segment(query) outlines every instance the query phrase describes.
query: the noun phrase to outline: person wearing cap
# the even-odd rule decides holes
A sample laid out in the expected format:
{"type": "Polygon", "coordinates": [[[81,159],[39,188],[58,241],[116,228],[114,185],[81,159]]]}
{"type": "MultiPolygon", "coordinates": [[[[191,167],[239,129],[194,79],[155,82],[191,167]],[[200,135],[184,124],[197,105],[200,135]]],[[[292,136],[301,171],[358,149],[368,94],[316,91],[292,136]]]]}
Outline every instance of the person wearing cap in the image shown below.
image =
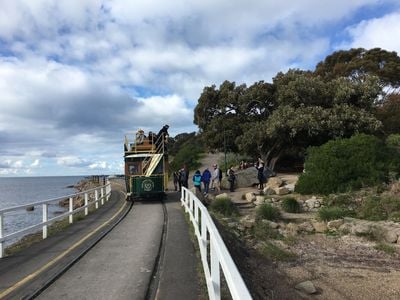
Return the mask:
{"type": "Polygon", "coordinates": [[[217,164],[214,164],[213,167],[214,169],[212,179],[212,186],[218,191],[216,192],[220,192],[220,174],[221,170],[218,168],[217,164]]]}
{"type": "Polygon", "coordinates": [[[141,129],[139,129],[136,134],[136,144],[138,145],[143,144],[145,138],[144,131],[141,129]]]}
{"type": "Polygon", "coordinates": [[[158,148],[162,141],[163,143],[164,141],[164,153],[167,153],[166,142],[167,144],[169,134],[168,131],[169,125],[164,125],[160,130],[156,137],[156,147],[158,148]]]}

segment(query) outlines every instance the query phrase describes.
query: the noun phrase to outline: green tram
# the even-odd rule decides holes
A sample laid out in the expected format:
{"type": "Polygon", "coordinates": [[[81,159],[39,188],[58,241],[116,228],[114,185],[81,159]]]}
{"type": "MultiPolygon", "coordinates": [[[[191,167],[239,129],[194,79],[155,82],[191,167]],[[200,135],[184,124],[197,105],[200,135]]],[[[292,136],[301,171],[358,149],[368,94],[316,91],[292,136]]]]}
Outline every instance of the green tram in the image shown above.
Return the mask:
{"type": "Polygon", "coordinates": [[[125,180],[127,195],[127,200],[133,201],[136,199],[160,199],[164,197],[168,184],[168,156],[166,152],[166,144],[168,136],[163,133],[158,136],[150,132],[149,136],[145,136],[143,131],[139,130],[136,134],[125,134],[124,152],[125,172],[125,180]]]}

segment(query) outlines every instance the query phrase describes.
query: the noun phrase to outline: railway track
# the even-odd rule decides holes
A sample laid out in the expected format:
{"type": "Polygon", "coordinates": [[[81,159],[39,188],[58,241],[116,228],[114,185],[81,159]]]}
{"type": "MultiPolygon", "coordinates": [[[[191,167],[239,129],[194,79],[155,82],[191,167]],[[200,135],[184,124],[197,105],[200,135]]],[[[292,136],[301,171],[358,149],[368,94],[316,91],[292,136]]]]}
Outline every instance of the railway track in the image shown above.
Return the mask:
{"type": "MultiPolygon", "coordinates": [[[[79,264],[99,254],[93,254],[90,252],[98,252],[103,246],[102,241],[112,238],[113,232],[118,228],[120,232],[122,230],[118,225],[125,227],[122,231],[130,230],[127,219],[131,222],[135,215],[135,209],[138,216],[144,208],[150,205],[154,207],[162,206],[156,209],[163,213],[156,216],[157,219],[162,216],[162,222],[156,227],[163,227],[156,230],[158,240],[154,239],[151,243],[157,245],[156,249],[151,249],[153,254],[151,260],[148,264],[152,268],[146,268],[146,286],[140,286],[140,298],[132,295],[126,299],[138,298],[147,299],[154,299],[156,298],[160,277],[160,271],[164,255],[166,235],[168,220],[168,215],[166,207],[162,201],[156,202],[139,202],[135,205],[130,202],[126,202],[121,209],[105,222],[104,222],[89,234],[82,238],[90,241],[85,241],[85,247],[76,247],[68,253],[69,259],[67,263],[63,262],[63,266],[57,266],[57,272],[53,272],[50,276],[46,275],[47,268],[42,268],[34,273],[34,276],[29,276],[30,280],[39,282],[32,287],[31,281],[29,284],[29,288],[25,289],[25,283],[21,284],[0,299],[51,299],[58,298],[57,294],[67,294],[69,298],[79,298],[79,295],[74,295],[75,291],[68,288],[64,291],[61,290],[69,286],[67,278],[71,277],[70,272],[74,273],[73,277],[80,277],[79,272],[79,264]]],[[[124,185],[117,181],[113,182],[120,199],[125,199],[124,185]]],[[[123,273],[125,271],[109,269],[103,275],[107,277],[119,272],[123,273]]],[[[93,287],[87,286],[85,293],[94,293],[100,288],[95,285],[93,287]]],[[[134,269],[134,264],[127,263],[126,268],[134,269]]],[[[128,254],[126,257],[118,257],[115,259],[129,260],[128,254]]],[[[133,245],[136,241],[135,236],[131,235],[133,245]]],[[[89,277],[94,277],[99,274],[89,274],[89,277]]],[[[100,252],[108,253],[104,248],[100,252]]],[[[143,240],[143,237],[138,237],[138,240],[143,240]]],[[[88,268],[82,268],[83,273],[88,268]]],[[[115,288],[117,293],[118,283],[115,288]]],[[[144,251],[138,250],[139,253],[144,251]]]]}

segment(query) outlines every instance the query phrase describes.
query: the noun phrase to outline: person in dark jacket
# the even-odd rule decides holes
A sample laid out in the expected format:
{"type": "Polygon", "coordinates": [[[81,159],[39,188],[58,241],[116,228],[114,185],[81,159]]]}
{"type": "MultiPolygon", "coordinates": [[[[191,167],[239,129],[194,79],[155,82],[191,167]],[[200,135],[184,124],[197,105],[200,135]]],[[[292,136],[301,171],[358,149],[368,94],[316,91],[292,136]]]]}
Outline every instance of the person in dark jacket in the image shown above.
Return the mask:
{"type": "Polygon", "coordinates": [[[194,175],[192,181],[193,179],[193,184],[195,188],[199,190],[200,193],[201,191],[201,186],[202,176],[199,170],[197,170],[194,175]]]}
{"type": "Polygon", "coordinates": [[[259,181],[259,190],[263,190],[264,186],[264,161],[260,158],[258,158],[258,162],[255,165],[255,166],[258,171],[257,177],[259,181]]]}
{"type": "Polygon", "coordinates": [[[230,192],[234,192],[234,186],[236,177],[235,174],[234,169],[233,171],[233,166],[230,166],[230,167],[227,172],[228,180],[228,181],[230,185],[230,192]]]}
{"type": "Polygon", "coordinates": [[[203,172],[202,177],[202,181],[204,185],[204,193],[208,195],[209,187],[211,179],[212,176],[210,171],[209,171],[207,167],[203,172]]]}
{"type": "Polygon", "coordinates": [[[173,178],[174,190],[177,191],[179,182],[179,172],[175,171],[173,174],[173,178]]]}

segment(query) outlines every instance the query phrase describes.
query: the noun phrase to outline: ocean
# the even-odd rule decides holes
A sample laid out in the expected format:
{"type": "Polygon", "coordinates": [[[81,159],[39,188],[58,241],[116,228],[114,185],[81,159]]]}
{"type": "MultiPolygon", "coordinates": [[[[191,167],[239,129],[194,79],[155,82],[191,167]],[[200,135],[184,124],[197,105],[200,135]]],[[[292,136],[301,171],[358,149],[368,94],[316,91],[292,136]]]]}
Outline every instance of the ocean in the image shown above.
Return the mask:
{"type": "MultiPolygon", "coordinates": [[[[54,177],[0,177],[0,209],[26,204],[59,197],[65,196],[76,193],[76,189],[67,187],[77,183],[86,176],[56,176],[54,177]]],[[[23,209],[11,212],[5,214],[4,221],[4,234],[6,235],[19,230],[30,225],[39,224],[42,220],[42,205],[35,207],[34,211],[27,211],[23,209]]],[[[49,205],[49,218],[66,211],[66,209],[58,205],[58,202],[49,205]]],[[[7,246],[19,239],[5,242],[7,246]]]]}

